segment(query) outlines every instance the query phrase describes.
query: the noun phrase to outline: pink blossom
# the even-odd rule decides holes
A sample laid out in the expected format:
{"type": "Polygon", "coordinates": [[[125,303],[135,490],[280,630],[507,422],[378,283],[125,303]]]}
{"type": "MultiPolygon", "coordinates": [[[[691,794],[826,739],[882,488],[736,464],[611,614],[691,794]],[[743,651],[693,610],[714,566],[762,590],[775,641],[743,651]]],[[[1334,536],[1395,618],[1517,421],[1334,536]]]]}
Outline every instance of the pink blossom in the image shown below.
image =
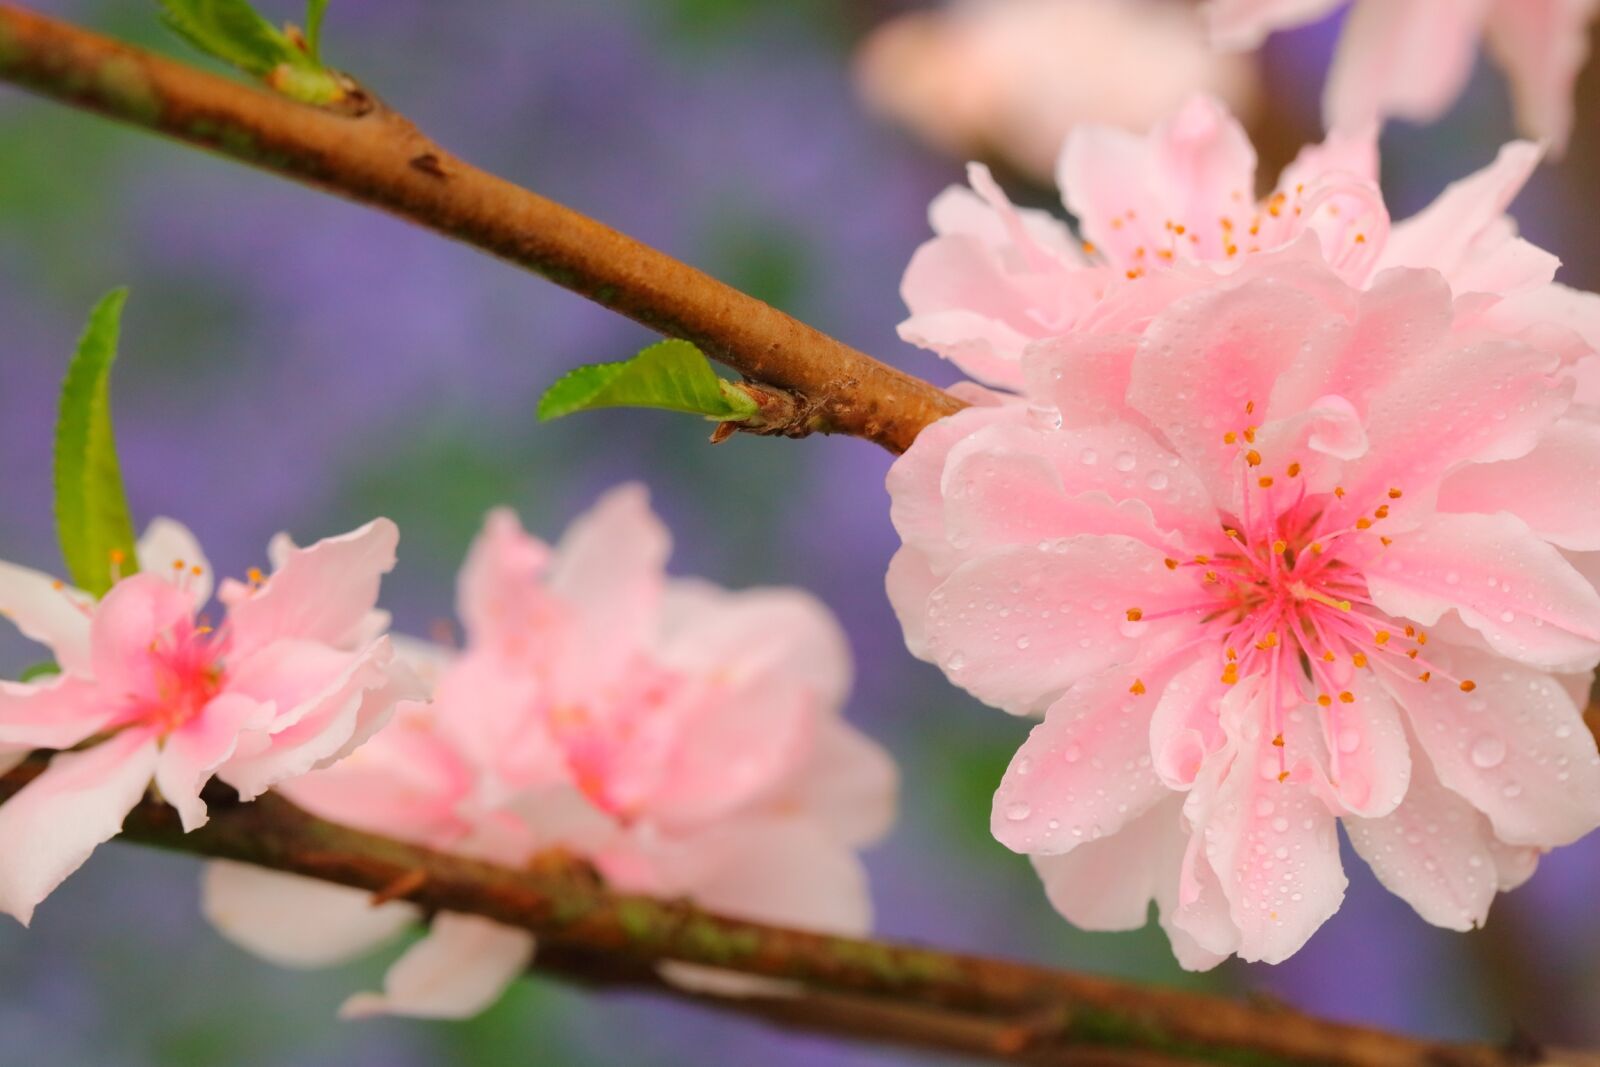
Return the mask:
{"type": "Polygon", "coordinates": [[[1188,4],[1166,0],[955,0],[942,9],[907,13],[884,23],[865,40],[856,59],[856,74],[861,93],[870,108],[905,126],[935,148],[962,158],[995,154],[1037,181],[1048,181],[1063,137],[1078,123],[1097,122],[1142,132],[1172,112],[1191,92],[1214,93],[1245,114],[1254,110],[1260,89],[1253,57],[1221,54],[1209,47],[1201,20],[1188,4]]]}
{"type": "Polygon", "coordinates": [[[224,584],[225,620],[214,628],[197,614],[211,597],[212,574],[192,535],[176,522],[157,519],[137,548],[144,571],[119,580],[99,602],[29,568],[0,563],[0,609],[28,636],[50,648],[61,673],[32,683],[0,682],[0,751],[63,750],[44,773],[0,807],[0,909],[27,924],[39,902],[119,830],[124,818],[154,784],[190,832],[208,821],[201,790],[214,775],[235,788],[243,799],[350,754],[386,722],[399,702],[421,696],[420,687],[380,633],[385,619],[373,611],[381,576],[394,565],[397,529],[385,519],[301,550],[279,540],[273,575],[224,584]]]}
{"type": "Polygon", "coordinates": [[[1229,954],[1276,962],[1291,954],[1339,907],[1345,884],[1337,849],[1337,821],[1383,883],[1431,922],[1464,930],[1483,921],[1494,893],[1527,878],[1541,850],[1572,841],[1600,824],[1600,758],[1579,711],[1600,652],[1600,595],[1580,570],[1600,548],[1600,505],[1591,484],[1600,463],[1600,417],[1577,405],[1562,363],[1589,350],[1490,330],[1435,270],[1388,268],[1358,289],[1336,275],[1309,238],[1157,306],[1121,333],[1065,335],[1023,353],[1029,401],[978,405],[930,427],[889,473],[893,520],[903,540],[887,582],[911,649],[981,700],[1019,715],[1042,715],[996,792],[992,828],[1001,843],[1033,857],[1053,902],[1070,920],[1099,930],[1139,927],[1152,899],[1184,965],[1208,967],[1229,954]]]}
{"type": "MultiPolygon", "coordinates": [[[[1596,0],[1357,0],[1348,16],[1324,93],[1324,110],[1329,127],[1374,122],[1390,116],[1425,122],[1440,117],[1462,92],[1472,72],[1481,39],[1510,79],[1518,127],[1530,136],[1547,140],[1558,154],[1564,149],[1573,121],[1572,97],[1575,83],[1588,55],[1588,25],[1600,8],[1596,0]]],[[[1318,20],[1341,5],[1341,0],[1211,0],[1206,9],[1215,43],[1229,49],[1254,49],[1271,32],[1318,20]]]]}
{"type": "Polygon", "coordinates": [[[916,251],[901,287],[911,315],[900,327],[902,338],[946,356],[984,383],[1012,390],[1022,387],[1022,355],[1028,345],[1070,332],[1112,333],[1140,325],[1150,313],[1252,258],[1312,235],[1323,256],[1345,282],[1363,288],[1386,268],[1401,266],[1436,268],[1459,295],[1472,294],[1485,326],[1514,334],[1538,322],[1600,340],[1600,299],[1553,284],[1559,260],[1519,237],[1505,210],[1539,161],[1539,149],[1527,143],[1509,144],[1489,167],[1448,187],[1424,212],[1393,226],[1377,185],[1375,131],[1335,132],[1322,145],[1305,148],[1265,199],[1255,200],[1256,155],[1243,129],[1216,100],[1195,96],[1170,120],[1143,137],[1106,127],[1081,126],[1067,139],[1058,170],[1066,206],[1080,220],[1081,238],[1046,212],[1014,208],[981,165],[970,168],[971,188],[952,188],[935,200],[930,213],[936,236],[916,251]]]}
{"type": "MultiPolygon", "coordinates": [[[[491,513],[458,578],[458,608],[467,643],[459,655],[425,649],[437,685],[432,706],[414,710],[342,764],[289,784],[289,797],[323,818],[513,867],[554,846],[586,856],[618,890],[689,899],[727,915],[843,933],[864,933],[871,917],[865,877],[856,850],[882,835],[892,820],[895,772],[887,756],[838,714],[849,684],[849,653],[838,626],[820,603],[795,589],[759,589],[736,593],[663,573],[670,540],[639,486],[616,489],[576,522],[554,549],[526,534],[509,510],[491,513]]],[[[214,865],[207,876],[207,913],[225,934],[270,959],[294,966],[325,965],[365,951],[418,916],[405,904],[371,910],[362,894],[235,866],[214,865]]],[[[344,1012],[460,1017],[482,1010],[527,966],[535,947],[529,934],[464,916],[444,916],[390,973],[383,994],[353,997],[344,1012]]]]}

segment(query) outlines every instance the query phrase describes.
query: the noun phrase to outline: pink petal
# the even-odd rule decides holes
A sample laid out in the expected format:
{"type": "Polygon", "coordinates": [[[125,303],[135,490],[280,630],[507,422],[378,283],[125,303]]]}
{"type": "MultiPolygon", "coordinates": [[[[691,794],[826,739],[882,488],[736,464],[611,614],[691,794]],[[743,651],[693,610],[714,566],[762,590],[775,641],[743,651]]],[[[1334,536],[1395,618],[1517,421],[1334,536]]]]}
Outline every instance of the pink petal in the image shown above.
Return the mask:
{"type": "Polygon", "coordinates": [[[1488,44],[1510,80],[1519,128],[1531,136],[1548,141],[1557,157],[1564,152],[1573,121],[1573,95],[1578,75],[1588,57],[1588,23],[1596,16],[1597,4],[1591,0],[1501,0],[1491,8],[1488,27],[1488,44]]]}
{"type": "Polygon", "coordinates": [[[1557,679],[1498,657],[1466,649],[1429,646],[1430,657],[1442,671],[1476,682],[1470,693],[1438,677],[1427,684],[1404,678],[1385,682],[1409,715],[1418,741],[1426,751],[1441,783],[1488,816],[1499,839],[1512,844],[1550,847],[1570,843],[1600,825],[1600,757],[1576,705],[1557,679]]]}
{"type": "Polygon", "coordinates": [[[277,965],[301,970],[341,965],[385,944],[422,916],[416,907],[395,901],[373,906],[371,893],[261,868],[226,861],[206,863],[201,884],[202,911],[215,929],[233,943],[277,965]]]}
{"type": "Polygon", "coordinates": [[[199,793],[217,769],[233,755],[242,732],[249,728],[261,728],[271,719],[272,709],[242,695],[224,693],[207,704],[201,713],[166,737],[155,771],[155,782],[163,798],[179,812],[184,831],[191,832],[207,822],[207,811],[199,793]]]}
{"type": "MultiPolygon", "coordinates": [[[[1207,857],[1204,838],[1191,827],[1180,864],[1176,892],[1170,891],[1160,899],[1161,920],[1181,965],[1190,970],[1206,970],[1238,951],[1242,934],[1234,921],[1220,878],[1207,857]]],[[[1217,782],[1213,782],[1208,788],[1194,792],[1183,805],[1185,826],[1190,823],[1189,809],[1202,807],[1196,803],[1204,792],[1214,793],[1217,782]]],[[[1221,771],[1211,773],[1215,780],[1221,771]]]]}
{"type": "Polygon", "coordinates": [[[408,949],[387,973],[382,994],[359,994],[348,999],[339,1011],[342,1018],[361,1018],[379,1015],[395,1015],[434,1019],[467,1019],[489,1008],[532,962],[535,945],[531,934],[477,917],[444,912],[434,917],[429,934],[408,949]]]}
{"type": "Polygon", "coordinates": [[[1391,116],[1426,122],[1441,116],[1460,93],[1470,75],[1489,0],[1358,0],[1347,18],[1329,74],[1324,99],[1325,121],[1330,128],[1355,127],[1391,116]]]}
{"type": "Polygon", "coordinates": [[[441,847],[463,837],[468,829],[457,809],[469,797],[474,785],[474,771],[419,715],[402,717],[349,757],[328,768],[281,784],[277,789],[299,806],[324,818],[370,832],[441,847]]]}
{"type": "Polygon", "coordinates": [[[1023,354],[1022,365],[1027,395],[1057,408],[1065,425],[1074,427],[1139,418],[1127,408],[1126,398],[1138,336],[1133,334],[1094,334],[1078,331],[1039,340],[1029,345],[1023,354]]]}
{"type": "Polygon", "coordinates": [[[573,611],[574,645],[564,651],[555,682],[562,695],[576,698],[604,680],[598,674],[617,670],[627,657],[616,652],[633,648],[646,639],[657,617],[664,581],[664,566],[671,547],[669,532],[650,510],[647,489],[637,484],[614,489],[569,525],[556,550],[547,579],[549,592],[562,599],[573,611]]]}
{"type": "Polygon", "coordinates": [[[1558,361],[1550,352],[1504,339],[1464,337],[1440,346],[1419,361],[1397,370],[1370,402],[1367,413],[1368,453],[1347,469],[1344,483],[1353,509],[1371,509],[1391,487],[1403,490],[1412,499],[1395,506],[1401,512],[1423,503],[1445,473],[1462,462],[1488,462],[1519,457],[1531,451],[1569,405],[1571,386],[1552,377],[1558,361]]]}
{"type": "Polygon", "coordinates": [[[990,829],[998,841],[1017,852],[1046,855],[1064,853],[1118,832],[1171,792],[1152,769],[1149,719],[1173,676],[1189,664],[1195,654],[1170,656],[1158,645],[1139,661],[1078,681],[1054,704],[1015,755],[994,797],[990,829]]]}
{"type": "MultiPolygon", "coordinates": [[[[1295,952],[1340,907],[1347,882],[1340,863],[1335,819],[1305,781],[1304,771],[1296,768],[1292,780],[1280,781],[1279,749],[1272,745],[1271,731],[1261,727],[1266,715],[1265,704],[1241,683],[1224,703],[1224,723],[1237,752],[1201,822],[1207,860],[1220,879],[1233,921],[1240,931],[1239,956],[1249,961],[1280,962],[1295,952]]],[[[1288,752],[1297,754],[1305,751],[1303,738],[1290,735],[1288,752]]]]}
{"type": "Polygon", "coordinates": [[[116,717],[117,709],[95,684],[68,674],[34,683],[0,682],[0,745],[18,745],[27,750],[35,748],[70,749],[108,726],[116,717]]]}
{"type": "Polygon", "coordinates": [[[77,590],[69,588],[44,573],[0,561],[0,615],[10,620],[23,635],[49,648],[63,671],[80,675],[89,673],[90,597],[77,590]]]}
{"type": "Polygon", "coordinates": [[[662,666],[691,675],[714,674],[727,685],[799,686],[811,692],[822,706],[837,707],[847,697],[851,675],[851,656],[846,636],[830,610],[813,596],[798,589],[762,588],[733,592],[697,580],[675,579],[668,585],[663,606],[662,639],[657,651],[662,666]]]}
{"type": "Polygon", "coordinates": [[[1600,550],[1600,496],[1591,490],[1600,483],[1600,425],[1585,419],[1564,418],[1543,435],[1535,449],[1521,458],[1462,467],[1447,478],[1440,492],[1438,506],[1443,511],[1490,513],[1506,510],[1526,523],[1537,537],[1562,548],[1579,551],[1600,550]]]}
{"type": "Polygon", "coordinates": [[[1042,881],[1051,905],[1066,919],[1080,929],[1098,931],[1125,931],[1143,928],[1148,922],[1150,903],[1170,894],[1177,882],[1186,839],[1181,826],[1181,802],[1169,795],[1168,802],[1153,806],[1106,836],[1087,841],[1069,853],[1033,856],[1032,865],[1042,881]]]}
{"type": "Polygon", "coordinates": [[[1354,849],[1371,867],[1383,886],[1410,904],[1424,920],[1439,926],[1464,931],[1482,925],[1498,887],[1490,844],[1494,839],[1489,823],[1468,801],[1441,785],[1426,757],[1414,760],[1412,779],[1403,803],[1388,816],[1374,819],[1346,818],[1344,825],[1354,849]]]}
{"type": "Polygon", "coordinates": [[[1173,551],[1168,530],[1209,539],[1217,521],[1204,487],[1179,458],[1134,427],[1123,423],[1043,430],[1016,418],[978,430],[951,449],[939,491],[945,502],[945,530],[950,543],[966,555],[1073,534],[1124,534],[1173,551]]]}
{"type": "Polygon", "coordinates": [[[1525,142],[1514,142],[1503,146],[1492,164],[1467,177],[1451,183],[1429,207],[1393,228],[1378,269],[1398,266],[1436,269],[1452,281],[1472,264],[1474,249],[1487,230],[1502,222],[1507,208],[1528,180],[1542,153],[1538,146],[1525,142]]]}
{"type": "MultiPolygon", "coordinates": [[[[656,779],[654,761],[647,760],[638,803],[665,826],[692,827],[721,820],[774,791],[810,759],[819,709],[813,696],[798,688],[778,689],[756,678],[741,685],[713,688],[710,693],[692,695],[693,706],[682,710],[676,741],[656,779]]],[[[636,739],[611,771],[609,787],[618,796],[634,795],[632,764],[643,746],[636,739]]]]}
{"type": "Polygon", "coordinates": [[[565,753],[551,736],[539,710],[549,702],[548,687],[538,674],[493,652],[471,651],[459,657],[440,679],[432,706],[440,738],[449,743],[468,765],[476,768],[486,787],[496,791],[566,783],[570,778],[565,753]]]}
{"type": "Polygon", "coordinates": [[[156,764],[157,746],[148,731],[128,730],[89,749],[56,755],[47,771],[0,806],[0,853],[6,860],[0,871],[0,909],[27,926],[37,905],[86,861],[95,848],[118,833],[126,816],[145,794],[156,764]]]}
{"type": "Polygon", "coordinates": [[[421,695],[414,679],[394,673],[392,649],[384,639],[359,655],[343,655],[344,667],[324,688],[292,707],[280,707],[264,746],[244,746],[216,771],[219,777],[238,790],[243,799],[249,800],[277,784],[337,760],[390,716],[398,702],[421,695]]]}
{"type": "Polygon", "coordinates": [[[1131,660],[1149,623],[1127,621],[1127,612],[1134,609],[1153,614],[1183,606],[1195,595],[1193,582],[1164,568],[1162,552],[1127,537],[1089,536],[1065,538],[1040,548],[1029,546],[993,553],[963,565],[931,595],[928,613],[928,651],[954,682],[987,703],[1019,714],[1043,709],[1075,682],[1108,667],[1131,660]]]}
{"type": "Polygon", "coordinates": [[[156,696],[157,690],[154,661],[150,654],[152,644],[192,627],[193,600],[163,577],[141,572],[116,584],[101,601],[92,621],[90,662],[95,679],[106,693],[143,698],[156,696]]]}
{"type": "Polygon", "coordinates": [[[1153,758],[1152,769],[1169,790],[1186,790],[1194,786],[1206,761],[1223,746],[1224,738],[1218,719],[1220,703],[1229,689],[1222,681],[1215,648],[1203,646],[1190,663],[1174,673],[1159,696],[1148,725],[1149,750],[1153,758]]]}
{"type": "Polygon", "coordinates": [[[890,559],[885,579],[886,593],[903,631],[907,648],[913,655],[925,660],[929,658],[926,629],[928,598],[944,578],[935,574],[930,566],[928,556],[918,549],[903,545],[890,559]]]}
{"type": "Polygon", "coordinates": [[[1464,623],[1481,633],[1495,652],[1531,666],[1557,670],[1588,670],[1600,659],[1600,594],[1552,547],[1533,534],[1521,520],[1503,512],[1492,515],[1440,515],[1412,533],[1398,536],[1366,573],[1370,594],[1381,611],[1431,626],[1453,608],[1464,623]]]}
{"type": "Polygon", "coordinates": [[[389,519],[377,519],[354,531],[288,551],[284,561],[261,588],[228,607],[236,655],[245,655],[278,640],[293,639],[319,642],[337,647],[349,647],[365,629],[369,613],[374,610],[382,576],[393,568],[399,532],[389,519]]]}
{"type": "Polygon", "coordinates": [[[1453,295],[1444,279],[1432,271],[1390,269],[1378,274],[1357,298],[1352,326],[1338,345],[1317,347],[1286,366],[1277,386],[1276,406],[1281,404],[1288,416],[1326,396],[1343,397],[1363,414],[1374,396],[1397,372],[1432,357],[1451,334],[1455,312],[1453,295]]]}
{"type": "Polygon", "coordinates": [[[705,870],[686,892],[701,907],[737,918],[841,935],[864,935],[871,926],[871,903],[865,871],[853,849],[813,820],[799,817],[772,817],[725,824],[694,846],[706,852],[705,870]]]}
{"type": "Polygon", "coordinates": [[[476,645],[496,645],[514,635],[520,635],[527,627],[527,602],[529,595],[537,595],[538,583],[549,563],[550,550],[543,542],[526,533],[515,513],[506,507],[491,511],[473,542],[457,579],[456,607],[469,641],[476,645]]]}
{"type": "Polygon", "coordinates": [[[810,763],[802,770],[788,795],[796,810],[817,820],[842,843],[855,849],[869,846],[886,835],[896,816],[899,771],[889,751],[841,719],[822,724],[810,763]]]}
{"type": "Polygon", "coordinates": [[[1225,433],[1298,413],[1300,406],[1270,402],[1280,375],[1291,361],[1332,362],[1343,340],[1343,318],[1301,287],[1278,277],[1264,277],[1233,288],[1213,288],[1178,302],[1149,327],[1135,356],[1128,398],[1130,405],[1151,420],[1207,486],[1214,501],[1226,506],[1238,490],[1240,447],[1225,440],[1225,433]]]}
{"type": "Polygon", "coordinates": [[[970,407],[932,424],[920,433],[907,451],[893,463],[886,477],[886,487],[890,496],[890,518],[906,546],[928,553],[946,574],[957,559],[947,541],[941,487],[951,450],[960,442],[981,428],[1012,417],[1014,413],[1008,405],[987,407],[970,407]]]}
{"type": "Polygon", "coordinates": [[[1320,716],[1329,759],[1327,768],[1333,792],[1332,801],[1343,814],[1376,819],[1392,812],[1408,794],[1413,762],[1398,707],[1385,688],[1367,672],[1357,671],[1347,683],[1354,699],[1352,703],[1338,702],[1323,710],[1320,716]]]}
{"type": "Polygon", "coordinates": [[[195,609],[200,608],[210,600],[214,584],[214,573],[197,540],[187,527],[170,518],[158,517],[147,526],[137,545],[137,558],[142,571],[170,578],[191,595],[195,609]]]}

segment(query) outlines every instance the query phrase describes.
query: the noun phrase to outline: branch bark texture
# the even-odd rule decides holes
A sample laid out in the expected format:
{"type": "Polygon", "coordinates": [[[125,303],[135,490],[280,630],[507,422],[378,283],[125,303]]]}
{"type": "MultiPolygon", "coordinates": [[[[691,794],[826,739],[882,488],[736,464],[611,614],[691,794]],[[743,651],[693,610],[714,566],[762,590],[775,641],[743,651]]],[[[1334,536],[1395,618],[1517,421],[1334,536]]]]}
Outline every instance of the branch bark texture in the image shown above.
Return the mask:
{"type": "MultiPolygon", "coordinates": [[[[360,832],[315,818],[274,794],[240,805],[225,789],[214,787],[206,796],[213,815],[207,827],[184,835],[174,811],[154,798],[139,804],[124,826],[123,840],[205,857],[234,860],[391,896],[395,892],[426,910],[479,915],[538,935],[541,967],[598,984],[647,985],[705,1001],[660,982],[655,967],[668,960],[795,982],[797,996],[709,999],[717,1007],[807,1029],[985,1056],[1008,1062],[1081,1067],[1192,1064],[1258,1067],[1317,1065],[1332,1067],[1523,1067],[1539,1063],[1600,1067],[1597,1054],[1539,1052],[1523,1042],[1505,1047],[1430,1042],[1316,1019],[1295,1011],[907,945],[806,933],[721,917],[682,902],[611,893],[583,861],[560,854],[543,855],[525,870],[512,870],[360,832]]],[[[42,753],[0,778],[1,804],[48,766],[42,753]]]]}
{"type": "Polygon", "coordinates": [[[762,433],[836,432],[865,438],[900,453],[923,426],[964,406],[942,390],[873,359],[686,264],[572,210],[457,159],[379,101],[358,94],[337,108],[315,108],[106,38],[10,4],[0,4],[0,77],[50,98],[154,131],[375,207],[524,267],[663,334],[688,340],[751,380],[795,393],[800,413],[792,426],[763,425],[762,433]]]}

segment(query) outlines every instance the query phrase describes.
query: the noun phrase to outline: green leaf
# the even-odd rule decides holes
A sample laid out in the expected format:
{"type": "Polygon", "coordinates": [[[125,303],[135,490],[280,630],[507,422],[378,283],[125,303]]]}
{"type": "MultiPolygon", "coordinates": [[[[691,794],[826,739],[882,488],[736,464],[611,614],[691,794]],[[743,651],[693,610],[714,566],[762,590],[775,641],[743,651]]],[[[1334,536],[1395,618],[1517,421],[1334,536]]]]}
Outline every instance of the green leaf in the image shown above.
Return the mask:
{"type": "Polygon", "coordinates": [[[305,35],[309,54],[314,61],[320,62],[320,48],[321,30],[329,0],[307,0],[305,20],[305,35]]]}
{"type": "Polygon", "coordinates": [[[282,63],[293,62],[292,54],[299,51],[285,35],[265,19],[245,0],[158,0],[163,10],[163,18],[169,27],[200,50],[258,77],[265,77],[282,63]]]}
{"type": "Polygon", "coordinates": [[[538,406],[538,417],[545,422],[580,411],[611,407],[643,407],[698,414],[716,421],[744,420],[755,414],[758,406],[749,396],[715,374],[708,360],[691,342],[670,339],[651,346],[629,361],[584,366],[567,373],[546,391],[538,406]]]}
{"type": "Polygon", "coordinates": [[[59,675],[61,671],[59,665],[53,661],[44,661],[29,666],[20,673],[18,680],[25,683],[48,677],[59,675]]]}
{"type": "Polygon", "coordinates": [[[166,25],[196,48],[270,84],[274,89],[303,102],[320,105],[339,100],[345,93],[336,76],[314,57],[326,0],[308,0],[307,15],[309,26],[306,50],[298,46],[290,36],[267,21],[245,0],[158,0],[166,25]]]}
{"type": "Polygon", "coordinates": [[[116,357],[121,315],[128,291],[119,288],[106,295],[93,310],[65,378],[61,393],[54,453],[55,510],[58,536],[69,575],[77,586],[98,597],[112,585],[112,568],[115,563],[124,576],[137,570],[134,532],[117,457],[110,407],[110,373],[116,357]]]}

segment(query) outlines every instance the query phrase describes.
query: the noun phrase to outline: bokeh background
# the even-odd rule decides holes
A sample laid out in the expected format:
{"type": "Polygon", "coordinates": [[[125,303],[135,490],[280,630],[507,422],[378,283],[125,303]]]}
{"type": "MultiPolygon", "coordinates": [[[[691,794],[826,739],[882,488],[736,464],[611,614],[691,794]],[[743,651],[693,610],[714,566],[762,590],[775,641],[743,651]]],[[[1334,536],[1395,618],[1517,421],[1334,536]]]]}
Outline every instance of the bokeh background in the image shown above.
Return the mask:
{"type": "MultiPolygon", "coordinates": [[[[58,380],[88,307],[111,286],[133,285],[115,394],[126,481],[138,516],[181,516],[226,573],[257,565],[274,530],[310,540],[386,513],[403,528],[401,566],[385,590],[401,627],[422,633],[450,614],[452,573],[486,508],[508,501],[534,530],[552,536],[607,485],[643,479],[678,537],[673,569],[730,584],[795,583],[817,592],[846,622],[860,671],[849,715],[893,750],[904,768],[903,815],[894,836],[868,856],[883,935],[1164,983],[1257,992],[1336,1017],[1447,1037],[1504,1039],[1517,1027],[1550,1041],[1600,1040],[1599,836],[1550,857],[1530,885],[1499,900],[1486,930],[1465,937],[1428,928],[1349,856],[1352,885],[1345,908],[1289,964],[1183,975],[1158,934],[1084,935],[1054,917],[1025,862],[988,837],[989,795],[1027,725],[981,707],[907,654],[881,588],[893,538],[882,482],[890,457],[859,440],[705,442],[707,426],[663,413],[596,413],[541,427],[531,414],[541,389],[575,363],[625,357],[650,339],[641,329],[529,276],[367,210],[3,89],[0,106],[0,558],[57,568],[49,510],[49,435],[58,380]]],[[[948,382],[949,368],[896,340],[899,274],[926,231],[926,203],[961,170],[865,112],[849,82],[851,49],[878,20],[917,4],[832,0],[473,0],[335,0],[326,32],[330,54],[460,154],[686,259],[901,367],[948,382]]],[[[378,981],[385,959],[313,975],[280,971],[225,944],[199,917],[193,860],[109,846],[43,907],[30,932],[0,919],[0,1063],[124,1067],[762,1063],[767,1066],[929,1064],[930,1057],[828,1043],[640,995],[592,995],[532,977],[485,1016],[465,1024],[336,1021],[342,997],[378,981]]],[[[1485,67],[1447,120],[1423,130],[1398,124],[1385,137],[1385,184],[1397,217],[1416,211],[1447,182],[1487,162],[1512,128],[1503,84],[1485,67]]],[[[1580,87],[1580,120],[1567,161],[1543,169],[1513,211],[1528,235],[1563,258],[1568,284],[1600,287],[1600,78],[1580,87]]],[[[1275,37],[1263,57],[1269,111],[1260,125],[1267,174],[1318,132],[1317,96],[1336,24],[1275,37]]],[[[180,55],[145,2],[45,0],[35,7],[180,55]]],[[[0,666],[11,671],[38,657],[6,636],[0,666]]],[[[293,4],[268,1],[267,13],[290,19],[293,4]]]]}

